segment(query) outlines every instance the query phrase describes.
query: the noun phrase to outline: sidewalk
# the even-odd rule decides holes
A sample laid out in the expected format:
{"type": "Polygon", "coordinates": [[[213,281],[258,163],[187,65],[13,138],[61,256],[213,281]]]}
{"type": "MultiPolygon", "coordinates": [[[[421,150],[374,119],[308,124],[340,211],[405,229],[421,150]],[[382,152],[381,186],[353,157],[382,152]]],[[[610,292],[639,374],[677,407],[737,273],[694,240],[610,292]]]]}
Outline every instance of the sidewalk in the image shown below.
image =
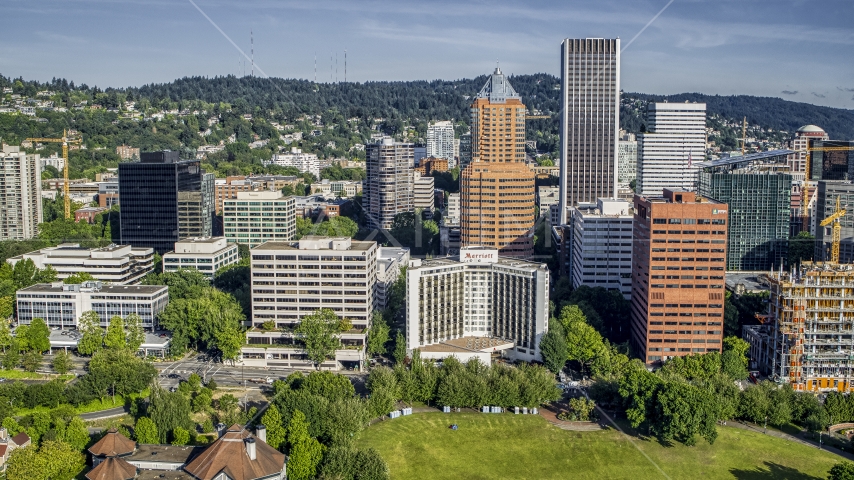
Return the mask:
{"type": "MultiPolygon", "coordinates": [[[[761,427],[737,421],[727,421],[726,426],[763,433],[787,440],[800,443],[804,445],[819,448],[819,443],[814,440],[790,435],[778,430],[770,428],[766,431],[761,427]]],[[[821,449],[852,461],[854,461],[854,454],[842,451],[832,447],[822,444],[821,449]]]]}

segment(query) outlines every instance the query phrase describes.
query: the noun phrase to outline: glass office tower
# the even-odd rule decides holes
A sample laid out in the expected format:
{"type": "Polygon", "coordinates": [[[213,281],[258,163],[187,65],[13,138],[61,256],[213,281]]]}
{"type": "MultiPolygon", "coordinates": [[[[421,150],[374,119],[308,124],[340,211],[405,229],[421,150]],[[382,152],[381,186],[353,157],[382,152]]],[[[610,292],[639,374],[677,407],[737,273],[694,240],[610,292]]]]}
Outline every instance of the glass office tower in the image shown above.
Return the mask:
{"type": "Polygon", "coordinates": [[[207,189],[203,189],[204,172],[198,160],[181,161],[177,152],[164,151],[142,153],[140,162],[128,162],[119,164],[120,242],[137,247],[151,247],[161,254],[172,250],[183,232],[187,236],[210,236],[210,212],[206,213],[205,205],[212,206],[212,197],[206,201],[204,193],[207,189]],[[199,207],[191,208],[195,204],[199,207]]]}

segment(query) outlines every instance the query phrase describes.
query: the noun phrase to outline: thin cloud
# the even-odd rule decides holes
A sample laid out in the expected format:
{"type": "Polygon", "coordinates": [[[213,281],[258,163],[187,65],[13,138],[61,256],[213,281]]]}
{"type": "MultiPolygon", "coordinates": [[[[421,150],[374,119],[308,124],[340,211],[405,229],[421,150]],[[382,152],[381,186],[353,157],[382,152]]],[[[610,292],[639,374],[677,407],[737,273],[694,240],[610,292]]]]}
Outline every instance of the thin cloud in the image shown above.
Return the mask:
{"type": "Polygon", "coordinates": [[[786,95],[795,95],[799,92],[797,90],[793,91],[789,90],[783,90],[781,93],[781,94],[786,95]]]}
{"type": "Polygon", "coordinates": [[[815,92],[811,92],[812,95],[818,98],[825,98],[827,97],[823,94],[820,94],[815,92]]]}

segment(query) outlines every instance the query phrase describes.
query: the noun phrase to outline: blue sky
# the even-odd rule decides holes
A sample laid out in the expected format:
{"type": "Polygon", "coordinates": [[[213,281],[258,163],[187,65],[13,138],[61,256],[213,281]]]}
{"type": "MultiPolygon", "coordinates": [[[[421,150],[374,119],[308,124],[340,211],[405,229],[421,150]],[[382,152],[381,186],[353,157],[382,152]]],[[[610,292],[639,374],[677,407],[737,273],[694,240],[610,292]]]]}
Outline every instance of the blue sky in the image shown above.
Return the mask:
{"type": "Polygon", "coordinates": [[[330,81],[330,57],[338,56],[338,80],[344,80],[344,53],[346,49],[348,81],[468,78],[490,72],[498,59],[505,73],[559,73],[559,46],[562,38],[617,37],[623,38],[622,82],[624,90],[651,93],[753,94],[854,109],[854,0],[675,0],[631,44],[627,45],[670,0],[548,1],[493,1],[251,0],[235,1],[213,0],[3,0],[3,40],[0,44],[0,74],[44,81],[57,76],[100,87],[138,85],[194,75],[210,76],[242,73],[239,52],[224,35],[249,54],[249,31],[254,30],[256,75],[313,79],[315,51],[318,81],[330,81]],[[201,9],[224,34],[205,18],[201,9]]]}

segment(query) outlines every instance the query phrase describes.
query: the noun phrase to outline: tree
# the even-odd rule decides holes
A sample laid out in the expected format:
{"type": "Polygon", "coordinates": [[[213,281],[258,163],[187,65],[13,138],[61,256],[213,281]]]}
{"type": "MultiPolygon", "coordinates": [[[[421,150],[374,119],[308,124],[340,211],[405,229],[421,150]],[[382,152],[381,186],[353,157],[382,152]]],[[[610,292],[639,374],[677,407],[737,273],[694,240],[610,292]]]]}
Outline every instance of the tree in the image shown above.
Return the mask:
{"type": "Polygon", "coordinates": [[[338,334],[339,319],[332,309],[320,309],[304,317],[295,330],[298,338],[303,342],[306,354],[315,364],[318,368],[322,362],[331,357],[340,345],[338,334]]]}
{"type": "Polygon", "coordinates": [[[78,328],[82,334],[78,344],[78,353],[85,355],[93,355],[102,347],[104,339],[104,331],[100,325],[100,316],[95,312],[90,310],[83,313],[78,323],[78,328]]]}
{"type": "Polygon", "coordinates": [[[740,338],[731,336],[724,338],[723,343],[724,350],[721,356],[721,368],[723,372],[735,380],[743,380],[748,377],[748,373],[747,369],[748,365],[747,352],[749,348],[749,344],[740,338]]]}
{"type": "Polygon", "coordinates": [[[23,336],[23,340],[26,342],[27,350],[40,353],[44,352],[50,349],[50,342],[49,340],[50,330],[43,318],[34,318],[24,334],[18,336],[23,336]]]}
{"type": "Polygon", "coordinates": [[[74,367],[72,362],[71,355],[65,351],[61,351],[54,355],[52,362],[52,367],[57,374],[64,375],[74,367]]]}
{"type": "Polygon", "coordinates": [[[828,480],[854,480],[854,463],[847,461],[842,461],[832,467],[828,473],[828,480]]]}
{"type": "Polygon", "coordinates": [[[284,444],[287,432],[278,408],[273,404],[271,404],[261,419],[261,423],[266,427],[267,433],[267,444],[276,449],[278,449],[284,444]]]}
{"type": "Polygon", "coordinates": [[[127,348],[132,351],[136,352],[144,342],[145,338],[145,333],[142,326],[142,321],[138,314],[135,313],[131,313],[124,318],[127,348]]]}
{"type": "Polygon", "coordinates": [[[127,347],[127,340],[124,328],[124,322],[121,316],[115,315],[110,319],[104,339],[104,346],[111,349],[118,350],[123,349],[127,347]]]}
{"type": "Polygon", "coordinates": [[[368,332],[368,355],[381,355],[386,353],[386,345],[390,339],[390,329],[380,312],[375,311],[373,315],[372,324],[368,332]]]}
{"type": "Polygon", "coordinates": [[[187,445],[190,440],[190,435],[188,430],[181,427],[177,427],[173,430],[172,435],[173,439],[171,443],[173,445],[180,446],[187,445]]]}
{"type": "Polygon", "coordinates": [[[395,337],[395,345],[393,353],[393,357],[396,363],[402,365],[406,358],[406,343],[404,335],[399,331],[398,331],[395,337]]]}
{"type": "Polygon", "coordinates": [[[355,389],[349,378],[343,375],[327,371],[314,371],[305,377],[300,386],[301,389],[316,395],[322,396],[331,402],[336,400],[353,398],[355,394],[355,389]]]}
{"type": "Polygon", "coordinates": [[[19,341],[17,338],[13,338],[11,345],[3,356],[2,363],[4,370],[10,370],[16,368],[20,364],[21,360],[19,341]]]}
{"type": "Polygon", "coordinates": [[[15,450],[9,458],[6,473],[8,480],[72,480],[85,468],[85,459],[79,451],[75,451],[70,444],[60,441],[47,440],[37,449],[35,445],[15,450]]]}
{"type": "Polygon", "coordinates": [[[287,430],[287,442],[292,447],[301,441],[309,437],[309,425],[303,412],[299,410],[295,410],[292,414],[287,430]]]}
{"type": "Polygon", "coordinates": [[[560,372],[567,361],[568,355],[565,333],[559,323],[555,321],[550,323],[550,329],[542,338],[540,344],[540,348],[544,363],[549,370],[556,374],[560,372]]]}
{"type": "Polygon", "coordinates": [[[306,437],[291,448],[288,460],[288,478],[294,480],[307,480],[315,477],[319,465],[322,459],[324,449],[317,439],[310,437],[306,437]]]}
{"type": "Polygon", "coordinates": [[[160,388],[154,388],[151,394],[151,399],[148,411],[150,417],[156,426],[159,434],[159,443],[167,443],[167,433],[174,431],[177,428],[182,428],[188,431],[193,428],[193,423],[190,417],[191,410],[189,402],[186,397],[177,392],[168,392],[160,388]]]}
{"type": "Polygon", "coordinates": [[[97,279],[87,272],[78,272],[69,276],[63,280],[63,284],[81,284],[88,281],[96,281],[97,279]]]}
{"type": "Polygon", "coordinates": [[[151,419],[147,417],[140,417],[137,421],[134,430],[134,434],[136,441],[140,444],[155,444],[160,443],[160,438],[157,427],[151,419]]]}
{"type": "Polygon", "coordinates": [[[566,332],[567,359],[571,361],[576,361],[580,363],[582,367],[582,371],[597,357],[604,347],[601,335],[592,327],[585,322],[584,317],[577,305],[571,305],[564,308],[561,314],[561,322],[566,332]]]}
{"type": "Polygon", "coordinates": [[[22,364],[25,370],[29,372],[34,372],[41,366],[42,362],[42,356],[40,352],[35,351],[31,351],[24,354],[22,364]]]}
{"type": "Polygon", "coordinates": [[[0,347],[2,347],[4,354],[7,347],[11,346],[13,338],[11,332],[9,323],[4,319],[8,317],[0,317],[0,347]]]}
{"type": "Polygon", "coordinates": [[[70,445],[75,451],[82,451],[90,441],[90,436],[87,427],[81,418],[75,415],[68,423],[62,436],[62,440],[70,445]]]}

